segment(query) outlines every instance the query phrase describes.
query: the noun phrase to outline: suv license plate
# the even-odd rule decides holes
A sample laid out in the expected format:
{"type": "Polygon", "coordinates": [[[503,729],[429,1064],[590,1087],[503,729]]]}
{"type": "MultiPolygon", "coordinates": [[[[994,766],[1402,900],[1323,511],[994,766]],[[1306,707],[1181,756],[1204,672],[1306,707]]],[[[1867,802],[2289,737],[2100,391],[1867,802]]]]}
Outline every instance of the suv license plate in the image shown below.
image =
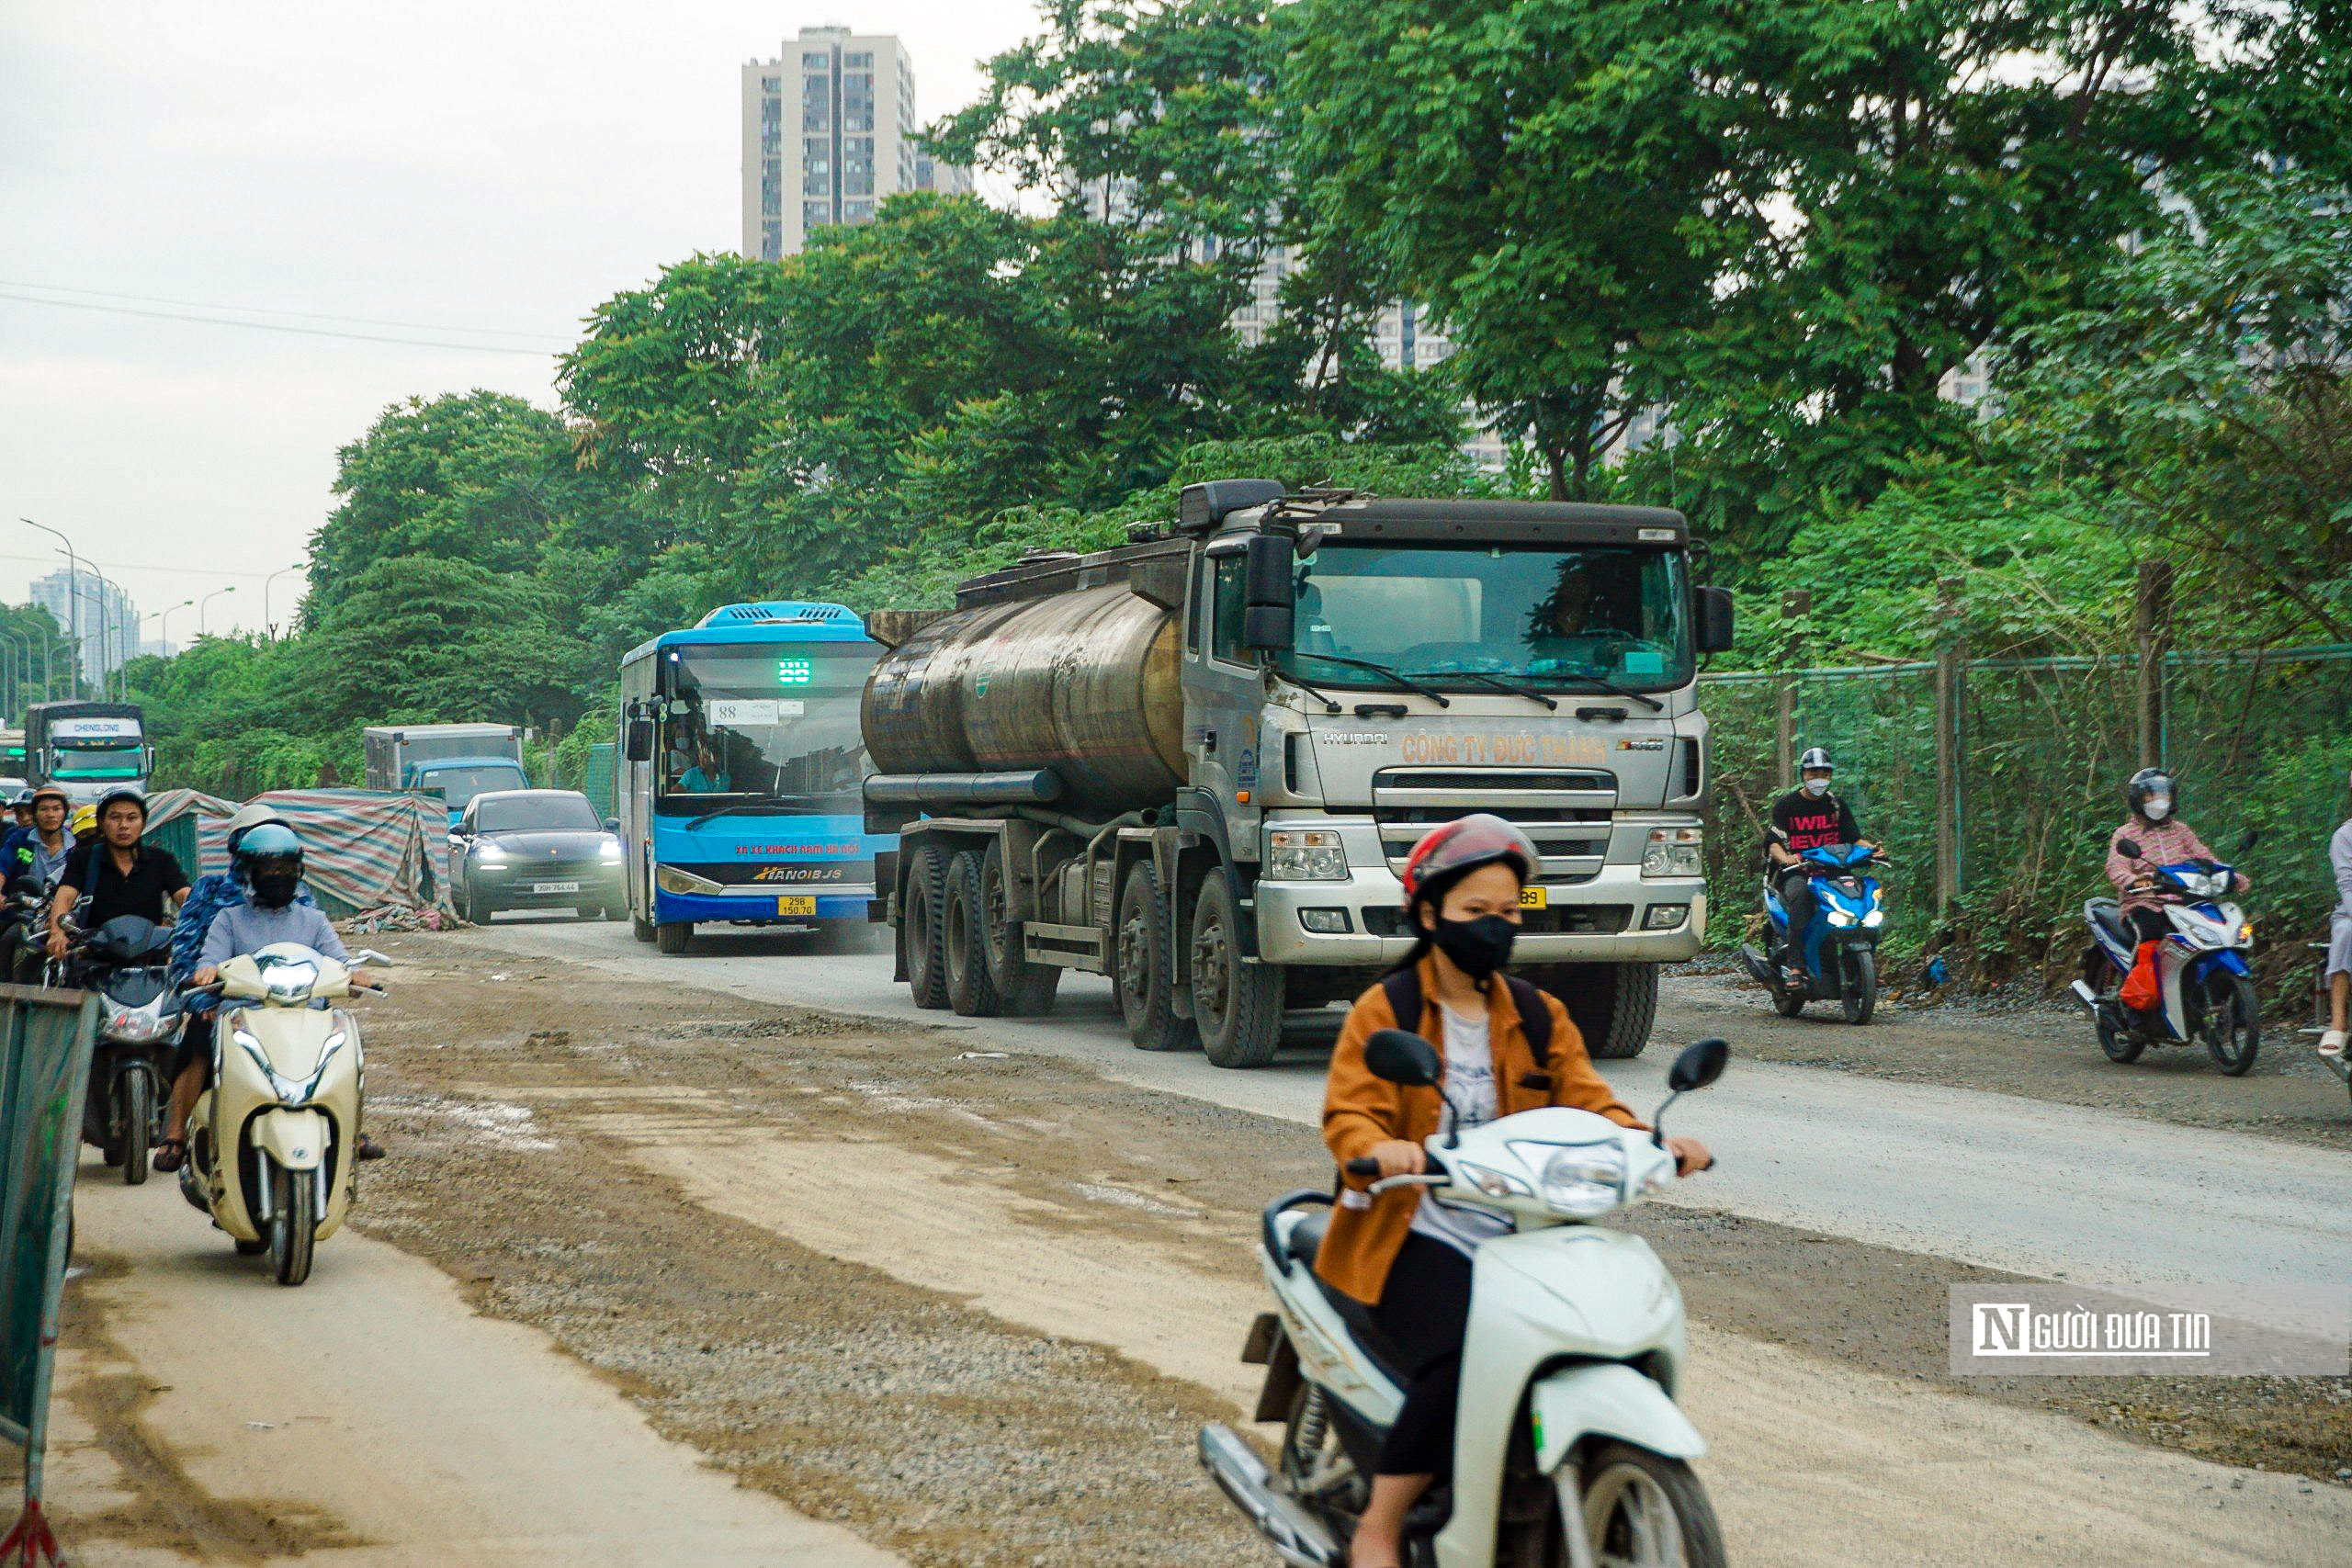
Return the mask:
{"type": "Polygon", "coordinates": [[[581,885],[578,881],[536,882],[532,886],[533,893],[538,895],[576,893],[580,891],[581,885]]]}
{"type": "Polygon", "coordinates": [[[814,917],[817,913],[817,898],[810,895],[784,895],[777,897],[777,912],[780,917],[814,917]]]}

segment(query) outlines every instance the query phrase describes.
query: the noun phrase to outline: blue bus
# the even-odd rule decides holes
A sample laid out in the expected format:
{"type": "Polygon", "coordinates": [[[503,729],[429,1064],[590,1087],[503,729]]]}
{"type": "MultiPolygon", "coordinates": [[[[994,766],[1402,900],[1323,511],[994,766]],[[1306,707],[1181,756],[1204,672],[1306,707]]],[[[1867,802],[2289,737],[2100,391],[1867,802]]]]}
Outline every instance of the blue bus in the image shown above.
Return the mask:
{"type": "Polygon", "coordinates": [[[634,933],[668,954],[685,951],[694,925],[865,927],[874,889],[875,856],[896,838],[865,832],[863,784],[867,767],[860,721],[863,687],[880,649],[851,610],[831,603],[772,602],[726,605],[690,628],[664,633],[631,651],[623,661],[616,795],[628,852],[628,893],[634,933]]]}

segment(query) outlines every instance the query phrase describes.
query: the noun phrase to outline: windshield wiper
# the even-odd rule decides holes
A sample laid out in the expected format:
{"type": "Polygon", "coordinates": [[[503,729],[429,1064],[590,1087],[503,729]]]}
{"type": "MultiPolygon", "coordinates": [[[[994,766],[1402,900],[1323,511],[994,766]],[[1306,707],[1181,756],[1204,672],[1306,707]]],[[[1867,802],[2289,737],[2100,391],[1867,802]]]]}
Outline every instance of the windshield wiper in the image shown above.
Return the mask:
{"type": "Polygon", "coordinates": [[[1653,711],[1662,711],[1665,705],[1647,694],[1629,689],[1597,675],[1577,674],[1546,678],[1560,680],[1580,684],[1622,699],[1641,703],[1653,711]]]}
{"type": "Polygon", "coordinates": [[[1392,667],[1365,660],[1320,652],[1299,654],[1303,658],[1311,658],[1354,667],[1373,672],[1429,698],[1442,707],[1451,707],[1450,699],[1435,690],[1419,682],[1392,667]]]}
{"type": "Polygon", "coordinates": [[[1486,671],[1464,669],[1442,669],[1414,672],[1427,678],[1458,678],[1477,681],[1494,689],[1538,702],[1550,710],[1556,711],[1560,705],[1556,700],[1532,688],[1510,682],[1486,671]]]}
{"type": "Polygon", "coordinates": [[[801,795],[790,797],[775,797],[718,807],[691,820],[683,830],[693,831],[718,818],[733,816],[788,815],[805,812],[806,808],[814,803],[814,796],[801,795]]]}

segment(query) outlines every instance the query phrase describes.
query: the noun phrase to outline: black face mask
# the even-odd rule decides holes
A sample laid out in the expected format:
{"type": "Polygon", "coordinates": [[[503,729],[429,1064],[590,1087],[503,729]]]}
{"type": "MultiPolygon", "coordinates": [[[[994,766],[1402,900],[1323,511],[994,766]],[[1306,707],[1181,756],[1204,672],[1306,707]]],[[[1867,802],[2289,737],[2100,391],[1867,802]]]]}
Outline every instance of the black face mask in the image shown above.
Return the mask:
{"type": "Polygon", "coordinates": [[[1520,927],[1502,915],[1488,915],[1467,920],[1450,920],[1440,915],[1432,936],[1435,946],[1474,980],[1483,983],[1509,961],[1520,927]]]}
{"type": "Polygon", "coordinates": [[[292,902],[296,893],[299,878],[297,874],[288,872],[257,874],[252,879],[253,901],[260,908],[270,909],[284,908],[292,902]]]}

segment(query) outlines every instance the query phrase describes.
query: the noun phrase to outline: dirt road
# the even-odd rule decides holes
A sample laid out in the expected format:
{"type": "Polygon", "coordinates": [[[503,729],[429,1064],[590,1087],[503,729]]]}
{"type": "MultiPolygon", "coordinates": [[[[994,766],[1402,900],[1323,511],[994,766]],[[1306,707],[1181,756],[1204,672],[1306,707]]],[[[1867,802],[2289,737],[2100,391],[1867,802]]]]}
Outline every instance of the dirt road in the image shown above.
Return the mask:
{"type": "MultiPolygon", "coordinates": [[[[362,1236],[335,1237],[302,1292],[277,1291],[162,1186],[85,1189],[82,1223],[105,1275],[78,1286],[66,1404],[79,1430],[53,1488],[82,1562],[417,1562],[421,1537],[457,1532],[464,1562],[536,1563],[561,1554],[652,1562],[663,1526],[706,1532],[668,1562],[862,1562],[842,1539],[791,1555],[808,1515],[918,1564],[1229,1564],[1265,1562],[1192,1462],[1191,1433],[1250,1393],[1238,1337],[1260,1304],[1247,1239],[1265,1195],[1325,1176],[1321,1145],[1297,1122],[1123,1080],[1001,1033],[858,1023],[516,955],[506,931],[396,941],[395,998],[370,1012],[369,1082],[376,1123],[396,1154],[365,1176],[362,1236]],[[332,1437],[364,1461],[344,1474],[315,1457],[332,1437]]],[[[2271,1401],[2185,1381],[1969,1393],[1941,1377],[1942,1289],[1961,1265],[1736,1216],[1655,1209],[1645,1227],[1681,1277],[1696,1319],[1691,1410],[1714,1447],[1704,1467],[1740,1563],[2335,1563],[2352,1532],[2352,1490],[2279,1471],[2352,1464],[2352,1411],[2307,1388],[2271,1401]],[[2198,1447],[2270,1463],[2269,1472],[2192,1458],[2198,1447]]],[[[1690,1125],[1736,1149],[1734,1127],[1693,1100],[1690,1125]]]]}

